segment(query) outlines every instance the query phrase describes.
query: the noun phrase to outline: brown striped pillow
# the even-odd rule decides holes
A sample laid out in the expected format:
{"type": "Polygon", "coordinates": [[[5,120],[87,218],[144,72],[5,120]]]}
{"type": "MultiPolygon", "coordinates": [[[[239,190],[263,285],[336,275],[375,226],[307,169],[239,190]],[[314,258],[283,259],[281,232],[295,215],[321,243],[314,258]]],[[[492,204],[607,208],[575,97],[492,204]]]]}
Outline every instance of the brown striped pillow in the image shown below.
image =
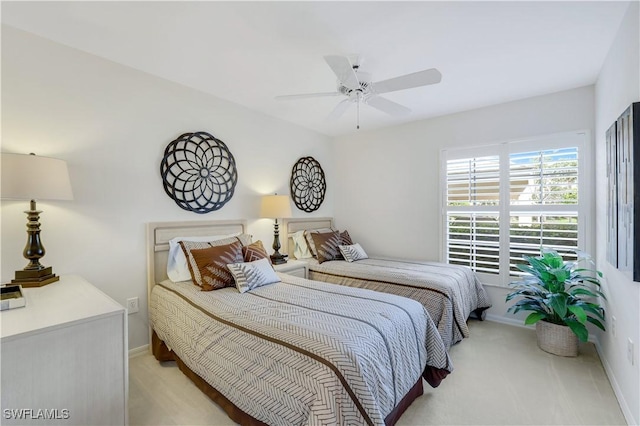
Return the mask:
{"type": "MultiPolygon", "coordinates": [[[[347,230],[344,231],[340,233],[340,238],[341,240],[340,245],[352,245],[353,243],[351,238],[347,230]]],[[[339,249],[335,259],[336,260],[343,260],[345,259],[341,251],[339,249]]]]}
{"type": "Polygon", "coordinates": [[[242,251],[244,262],[251,262],[265,258],[268,259],[271,265],[271,259],[263,245],[263,243],[259,240],[249,245],[242,247],[242,251]]]}
{"type": "Polygon", "coordinates": [[[242,251],[242,244],[238,241],[227,245],[215,246],[203,249],[190,250],[197,267],[198,274],[192,273],[193,282],[201,287],[203,291],[210,291],[230,286],[234,286],[234,278],[227,266],[229,264],[243,262],[242,251]]]}
{"type": "Polygon", "coordinates": [[[340,233],[341,241],[341,245],[353,245],[353,242],[347,230],[344,231],[340,233]]]}
{"type": "Polygon", "coordinates": [[[341,237],[339,232],[335,231],[336,232],[322,233],[311,233],[314,243],[317,255],[317,259],[319,263],[332,260],[337,260],[339,255],[341,255],[338,247],[341,243],[341,237]]]}

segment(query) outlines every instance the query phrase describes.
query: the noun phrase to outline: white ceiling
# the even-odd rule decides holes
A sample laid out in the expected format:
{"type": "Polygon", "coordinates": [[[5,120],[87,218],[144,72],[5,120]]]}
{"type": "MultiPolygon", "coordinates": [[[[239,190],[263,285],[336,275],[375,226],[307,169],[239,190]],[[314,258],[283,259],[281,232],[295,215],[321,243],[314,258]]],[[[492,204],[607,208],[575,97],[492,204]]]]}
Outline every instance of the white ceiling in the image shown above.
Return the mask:
{"type": "Polygon", "coordinates": [[[144,2],[53,2],[2,2],[2,22],[58,42],[217,96],[330,136],[355,132],[356,112],[354,106],[335,123],[324,120],[341,98],[336,97],[280,101],[273,99],[276,95],[336,91],[336,78],[323,59],[324,54],[359,55],[364,58],[361,70],[373,73],[373,82],[429,68],[436,68],[444,75],[440,84],[385,94],[386,98],[411,108],[412,114],[399,120],[366,106],[360,109],[361,129],[372,129],[578,87],[594,83],[629,3],[608,1],[532,2],[517,1],[487,2],[474,1],[426,2],[217,2],[210,1],[144,2]]]}

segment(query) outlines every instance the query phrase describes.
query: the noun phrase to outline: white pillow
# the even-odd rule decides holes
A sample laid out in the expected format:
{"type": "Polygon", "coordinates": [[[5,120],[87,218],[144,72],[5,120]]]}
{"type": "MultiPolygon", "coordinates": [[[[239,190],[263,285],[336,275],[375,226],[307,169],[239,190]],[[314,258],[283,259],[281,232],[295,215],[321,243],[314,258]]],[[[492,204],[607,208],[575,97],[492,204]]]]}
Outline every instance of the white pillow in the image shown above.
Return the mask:
{"type": "Polygon", "coordinates": [[[224,239],[238,236],[242,233],[236,233],[234,234],[215,236],[191,237],[178,237],[174,238],[169,241],[169,251],[167,265],[167,275],[170,280],[174,282],[191,280],[191,276],[185,255],[179,243],[181,241],[204,242],[221,240],[224,239]]]}
{"type": "Polygon", "coordinates": [[[313,257],[310,251],[304,234],[305,233],[304,229],[293,234],[292,237],[294,244],[294,255],[296,259],[300,259],[311,258],[313,257]]]}
{"type": "Polygon", "coordinates": [[[234,278],[237,289],[241,293],[266,285],[275,283],[281,281],[271,265],[268,259],[264,258],[251,262],[228,264],[227,266],[234,278]]]}
{"type": "Polygon", "coordinates": [[[369,259],[366,253],[360,245],[359,243],[356,243],[352,245],[340,245],[338,246],[343,256],[348,262],[352,262],[364,259],[369,259]]]}

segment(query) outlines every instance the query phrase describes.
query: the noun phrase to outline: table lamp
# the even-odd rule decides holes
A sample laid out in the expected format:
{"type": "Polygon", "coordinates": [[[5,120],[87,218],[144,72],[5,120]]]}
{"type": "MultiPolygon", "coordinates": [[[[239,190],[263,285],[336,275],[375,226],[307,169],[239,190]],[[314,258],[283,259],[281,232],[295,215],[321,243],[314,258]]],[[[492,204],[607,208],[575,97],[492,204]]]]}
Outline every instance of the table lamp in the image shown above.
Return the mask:
{"type": "Polygon", "coordinates": [[[39,261],[45,255],[45,250],[41,242],[39,216],[43,212],[36,210],[36,200],[72,200],[73,196],[66,162],[58,159],[37,156],[33,154],[28,155],[18,154],[1,153],[1,191],[0,195],[2,199],[23,200],[30,200],[30,210],[25,211],[28,219],[27,226],[27,242],[23,254],[30,262],[23,270],[15,272],[15,279],[11,282],[26,287],[40,287],[59,280],[59,277],[54,274],[51,267],[45,267],[39,261]]]}
{"type": "Polygon", "coordinates": [[[274,230],[274,239],[272,247],[274,250],[274,254],[270,256],[271,260],[274,265],[286,263],[287,261],[285,256],[278,252],[281,247],[279,239],[279,230],[278,219],[291,217],[291,209],[289,195],[267,195],[262,197],[261,206],[261,212],[260,216],[263,218],[271,218],[275,219],[274,230]]]}

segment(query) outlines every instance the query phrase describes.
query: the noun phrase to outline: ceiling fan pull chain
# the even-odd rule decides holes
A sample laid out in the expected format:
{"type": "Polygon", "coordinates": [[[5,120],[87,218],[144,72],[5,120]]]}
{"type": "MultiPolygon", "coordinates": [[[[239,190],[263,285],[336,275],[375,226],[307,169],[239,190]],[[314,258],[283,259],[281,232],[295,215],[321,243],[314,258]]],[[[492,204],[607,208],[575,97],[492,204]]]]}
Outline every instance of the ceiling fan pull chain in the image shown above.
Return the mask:
{"type": "Polygon", "coordinates": [[[357,129],[358,131],[360,127],[359,124],[359,115],[360,97],[360,92],[358,92],[357,95],[357,129]]]}

